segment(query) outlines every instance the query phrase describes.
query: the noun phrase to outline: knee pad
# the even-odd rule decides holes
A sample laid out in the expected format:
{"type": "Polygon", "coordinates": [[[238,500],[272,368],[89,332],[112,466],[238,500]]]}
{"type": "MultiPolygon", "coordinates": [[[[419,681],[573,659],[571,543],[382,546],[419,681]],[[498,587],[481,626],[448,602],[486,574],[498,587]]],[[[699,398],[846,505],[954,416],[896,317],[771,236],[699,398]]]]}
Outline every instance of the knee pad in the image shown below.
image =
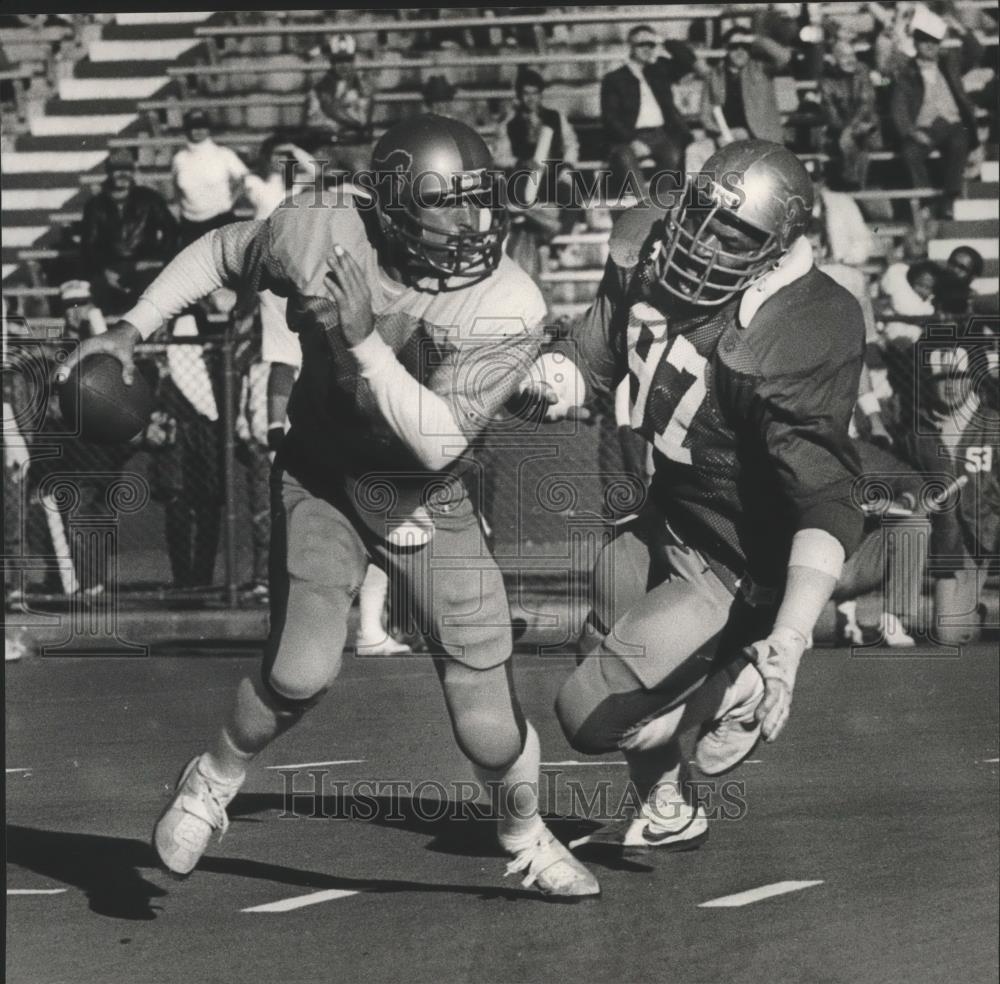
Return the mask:
{"type": "Polygon", "coordinates": [[[300,688],[290,687],[283,681],[275,682],[273,678],[273,666],[261,672],[261,683],[270,701],[274,703],[276,710],[291,713],[299,713],[316,705],[322,698],[332,684],[332,681],[321,688],[310,693],[305,692],[300,688]]]}
{"type": "Polygon", "coordinates": [[[624,733],[647,714],[654,699],[625,663],[601,649],[583,662],[565,682],[556,698],[555,711],[568,743],[577,751],[587,754],[600,754],[616,750],[624,733]]]}
{"type": "Polygon", "coordinates": [[[445,668],[444,681],[445,694],[456,740],[463,753],[476,767],[496,771],[506,769],[519,757],[524,747],[527,725],[513,691],[510,663],[487,670],[478,670],[452,662],[445,668]]]}

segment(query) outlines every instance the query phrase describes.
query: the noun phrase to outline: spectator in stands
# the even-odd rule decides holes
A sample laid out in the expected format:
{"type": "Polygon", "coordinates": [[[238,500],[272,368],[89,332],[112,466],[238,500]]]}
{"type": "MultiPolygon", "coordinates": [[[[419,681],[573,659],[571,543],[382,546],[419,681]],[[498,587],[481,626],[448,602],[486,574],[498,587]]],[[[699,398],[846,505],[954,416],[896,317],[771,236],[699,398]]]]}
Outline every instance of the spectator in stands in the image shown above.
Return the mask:
{"type": "Polygon", "coordinates": [[[604,76],[601,85],[601,114],[605,135],[610,145],[609,160],[615,193],[629,180],[637,191],[643,187],[640,161],[648,155],[653,158],[657,170],[669,170],[677,173],[679,182],[684,168],[684,152],[691,140],[691,134],[674,101],[672,85],[694,70],[708,72],[698,61],[692,48],[682,41],[663,41],[666,56],[658,56],[656,50],[660,40],[649,25],[639,25],[628,32],[629,58],[626,64],[604,76]]]}
{"type": "Polygon", "coordinates": [[[751,34],[738,26],[726,32],[722,40],[726,53],[724,64],[709,75],[706,91],[702,100],[702,119],[706,132],[714,137],[719,144],[750,138],[784,143],[784,131],[772,75],[788,66],[792,57],[792,49],[769,37],[751,34]]]}
{"type": "Polygon", "coordinates": [[[569,172],[578,164],[579,150],[575,132],[563,113],[544,105],[545,80],[537,71],[523,68],[518,73],[515,83],[516,100],[511,113],[501,124],[494,154],[494,163],[507,171],[511,178],[508,190],[513,228],[507,243],[508,253],[533,276],[538,272],[537,249],[559,232],[570,232],[578,221],[582,220],[582,210],[573,204],[573,183],[569,172]]]}
{"type": "Polygon", "coordinates": [[[989,379],[987,392],[996,394],[997,380],[987,367],[996,356],[996,340],[978,339],[962,327],[957,338],[927,345],[914,365],[924,374],[917,404],[921,419],[909,434],[917,463],[935,474],[947,473],[953,482],[950,505],[934,513],[930,563],[934,586],[935,637],[945,644],[962,645],[979,637],[985,611],[983,596],[989,564],[1000,558],[1000,416],[980,384],[989,379]]]}
{"type": "MultiPolygon", "coordinates": [[[[218,397],[218,375],[213,357],[200,343],[170,344],[156,367],[157,416],[158,426],[147,433],[147,445],[156,450],[149,473],[153,499],[164,504],[166,540],[174,588],[211,586],[221,530],[221,509],[224,492],[221,464],[222,439],[218,397]]],[[[173,339],[193,338],[199,334],[196,318],[188,313],[176,319],[172,332],[173,339]]],[[[232,301],[221,298],[206,302],[221,308],[232,301]]]]}
{"type": "Polygon", "coordinates": [[[923,633],[926,629],[923,616],[922,595],[931,522],[920,503],[924,482],[920,475],[896,457],[870,441],[856,438],[855,443],[861,463],[864,479],[870,482],[873,494],[870,503],[862,485],[857,498],[874,507],[866,515],[865,534],[860,545],[845,564],[825,614],[836,621],[836,642],[857,645],[879,641],[891,648],[907,648],[916,645],[910,632],[923,633]],[[877,613],[877,629],[859,616],[859,600],[872,591],[881,595],[873,613],[877,613]],[[836,615],[829,611],[835,605],[836,615]]]}
{"type": "Polygon", "coordinates": [[[915,54],[911,26],[916,4],[907,0],[890,4],[871,2],[865,4],[875,23],[875,33],[873,38],[874,68],[879,75],[889,80],[893,79],[897,73],[915,54]]]}
{"type": "Polygon", "coordinates": [[[248,168],[231,148],[217,145],[211,138],[208,118],[203,111],[195,109],[185,113],[183,124],[188,144],[175,153],[172,163],[172,176],[180,207],[180,232],[181,246],[186,246],[205,233],[235,220],[234,205],[241,193],[248,168]]]}
{"type": "Polygon", "coordinates": [[[925,260],[910,265],[901,262],[890,265],[880,280],[881,294],[876,303],[876,312],[885,323],[885,336],[887,341],[909,346],[921,337],[923,326],[937,314],[933,299],[937,286],[939,271],[938,264],[925,260]]]}
{"type": "Polygon", "coordinates": [[[244,177],[244,195],[254,211],[254,219],[266,219],[287,196],[293,187],[302,188],[315,179],[320,169],[320,163],[300,147],[274,134],[263,142],[254,166],[244,177]]]}
{"type": "Polygon", "coordinates": [[[824,261],[854,267],[864,265],[876,252],[876,240],[853,197],[844,192],[829,189],[826,178],[827,172],[832,165],[825,165],[818,161],[811,160],[806,162],[806,168],[812,176],[814,185],[814,199],[813,218],[817,224],[818,241],[814,242],[814,252],[818,262],[821,256],[824,261]]]}
{"type": "Polygon", "coordinates": [[[836,41],[832,49],[833,64],[827,67],[820,82],[821,97],[828,128],[827,133],[830,152],[837,162],[837,182],[844,188],[863,188],[867,167],[867,151],[881,147],[875,92],[868,67],[860,63],[850,41],[836,41]]]}
{"type": "Polygon", "coordinates": [[[354,69],[357,51],[355,36],[346,34],[330,35],[325,44],[330,67],[308,94],[304,122],[325,145],[329,153],[321,153],[318,148],[306,148],[315,151],[317,158],[327,156],[331,171],[352,173],[365,168],[371,143],[372,89],[365,76],[354,69]]]}
{"type": "Polygon", "coordinates": [[[117,316],[132,307],[141,292],[155,276],[161,264],[172,258],[178,246],[178,225],[166,202],[157,191],[135,184],[135,162],[129,150],[122,148],[112,151],[106,162],[107,177],[100,191],[84,205],[81,229],[81,267],[90,284],[90,291],[96,305],[108,316],[117,316]]]}
{"type": "Polygon", "coordinates": [[[66,337],[84,338],[105,332],[107,327],[103,311],[93,303],[89,282],[81,280],[71,280],[60,285],[60,296],[62,303],[66,337]]]}
{"type": "Polygon", "coordinates": [[[422,90],[424,105],[427,112],[433,114],[448,117],[455,117],[454,98],[457,90],[444,75],[432,75],[427,80],[422,90]]]}
{"type": "MultiPolygon", "coordinates": [[[[3,354],[2,392],[3,400],[3,500],[4,556],[11,559],[21,556],[28,509],[26,480],[31,462],[30,449],[31,434],[30,415],[32,396],[27,374],[16,370],[18,360],[13,336],[27,333],[20,319],[8,320],[8,299],[2,296],[3,313],[2,336],[3,354]]],[[[19,607],[23,600],[21,581],[22,574],[10,562],[4,562],[5,604],[7,610],[19,607]]]]}
{"type": "Polygon", "coordinates": [[[935,299],[939,308],[945,315],[998,314],[998,298],[996,293],[988,295],[976,295],[972,289],[973,282],[984,273],[984,260],[977,250],[969,246],[960,246],[952,251],[945,267],[940,273],[935,299]]]}
{"type": "Polygon", "coordinates": [[[942,198],[938,217],[951,219],[954,201],[961,192],[963,177],[970,151],[979,146],[974,109],[964,90],[960,73],[976,63],[982,49],[972,33],[965,30],[957,20],[952,21],[954,28],[962,32],[961,65],[948,55],[941,55],[941,43],[949,28],[943,19],[919,7],[913,22],[913,38],[916,54],[897,72],[891,93],[891,112],[893,126],[901,143],[901,153],[915,187],[933,187],[927,166],[928,155],[936,148],[942,154],[942,198]]]}

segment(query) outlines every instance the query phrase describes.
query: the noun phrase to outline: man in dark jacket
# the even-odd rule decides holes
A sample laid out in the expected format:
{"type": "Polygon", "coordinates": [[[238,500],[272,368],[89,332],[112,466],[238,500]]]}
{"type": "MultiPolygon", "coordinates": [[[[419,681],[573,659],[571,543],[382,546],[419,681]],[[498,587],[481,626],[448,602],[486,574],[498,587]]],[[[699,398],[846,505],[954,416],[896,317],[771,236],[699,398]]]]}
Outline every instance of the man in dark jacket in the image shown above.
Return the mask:
{"type": "MultiPolygon", "coordinates": [[[[943,165],[942,186],[944,197],[941,214],[944,219],[952,216],[954,199],[960,195],[964,171],[970,151],[979,145],[973,106],[962,88],[961,73],[977,63],[982,48],[971,32],[965,32],[962,38],[961,65],[940,53],[945,29],[942,21],[938,37],[919,29],[912,32],[917,57],[909,60],[898,73],[891,94],[891,116],[893,125],[901,142],[901,154],[907,165],[913,185],[917,187],[932,187],[926,164],[928,155],[935,149],[940,151],[943,165]]],[[[937,24],[927,24],[928,30],[937,30],[937,24]]]]}
{"type": "Polygon", "coordinates": [[[626,64],[604,76],[601,86],[601,113],[604,129],[610,145],[609,161],[613,180],[612,192],[618,192],[630,174],[637,188],[642,188],[641,159],[651,155],[658,169],[678,172],[678,187],[683,172],[685,147],[691,142],[691,133],[674,103],[672,85],[692,71],[707,71],[698,61],[692,49],[685,42],[663,41],[666,57],[656,55],[658,40],[651,26],[641,25],[629,31],[630,56],[626,64]]]}
{"type": "Polygon", "coordinates": [[[164,198],[152,189],[136,185],[134,176],[135,164],[131,154],[124,148],[110,154],[106,165],[108,176],[101,189],[84,207],[81,232],[82,263],[85,274],[90,281],[93,300],[105,314],[118,315],[129,309],[158,271],[157,262],[165,262],[172,258],[178,245],[178,225],[164,198]]]}

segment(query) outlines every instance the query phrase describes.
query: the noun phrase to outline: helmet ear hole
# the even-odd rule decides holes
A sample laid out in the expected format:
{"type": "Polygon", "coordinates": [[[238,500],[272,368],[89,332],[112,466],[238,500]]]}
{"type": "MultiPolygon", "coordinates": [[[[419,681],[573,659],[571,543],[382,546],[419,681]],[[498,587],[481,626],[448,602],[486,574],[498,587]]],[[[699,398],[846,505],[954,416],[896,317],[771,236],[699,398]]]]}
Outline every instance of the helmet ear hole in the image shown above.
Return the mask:
{"type": "Polygon", "coordinates": [[[665,217],[663,244],[655,275],[663,288],[687,302],[701,306],[716,306],[727,302],[770,271],[805,231],[812,211],[813,191],[811,179],[796,156],[779,144],[748,139],[727,145],[711,156],[700,174],[689,175],[685,199],[665,217]]]}
{"type": "Polygon", "coordinates": [[[500,264],[507,217],[491,170],[492,156],[481,136],[474,129],[454,119],[427,114],[395,125],[378,141],[373,152],[372,168],[381,224],[387,241],[398,244],[411,274],[446,280],[453,278],[465,283],[485,278],[500,264]],[[466,221],[457,212],[464,207],[469,214],[466,221]]]}

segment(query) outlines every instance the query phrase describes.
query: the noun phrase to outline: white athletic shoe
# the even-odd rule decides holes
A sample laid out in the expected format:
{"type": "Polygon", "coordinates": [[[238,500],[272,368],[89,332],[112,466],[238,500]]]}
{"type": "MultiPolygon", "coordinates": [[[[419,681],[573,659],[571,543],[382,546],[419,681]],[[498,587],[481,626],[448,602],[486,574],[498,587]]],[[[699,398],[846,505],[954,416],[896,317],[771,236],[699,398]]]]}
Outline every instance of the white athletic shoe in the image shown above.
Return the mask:
{"type": "Polygon", "coordinates": [[[544,896],[560,899],[572,900],[600,896],[600,887],[596,878],[547,828],[543,829],[529,846],[518,851],[508,864],[504,875],[526,873],[521,883],[525,887],[535,886],[544,896]]]}
{"type": "Polygon", "coordinates": [[[898,617],[891,613],[886,612],[881,615],[879,629],[885,644],[891,648],[907,648],[916,646],[914,638],[907,633],[898,617]]]}
{"type": "Polygon", "coordinates": [[[668,807],[663,801],[658,802],[654,792],[653,802],[644,805],[639,815],[631,820],[617,821],[570,842],[570,848],[586,845],[607,845],[620,850],[624,856],[646,853],[653,849],[663,853],[686,851],[699,848],[709,834],[707,816],[701,806],[694,806],[672,799],[668,807]]]}
{"type": "Polygon", "coordinates": [[[837,617],[839,641],[859,646],[864,644],[863,631],[857,621],[857,603],[853,599],[837,605],[838,619],[837,617]]]}
{"type": "Polygon", "coordinates": [[[750,754],[759,739],[761,728],[755,717],[755,712],[765,693],[764,683],[755,666],[741,656],[724,669],[732,681],[727,689],[716,719],[703,725],[695,750],[695,762],[704,775],[717,775],[732,769],[750,754]]]}
{"type": "Polygon", "coordinates": [[[360,636],[356,643],[356,652],[358,656],[388,656],[409,654],[413,651],[410,646],[393,638],[390,634],[386,633],[381,639],[367,640],[360,636]]]}
{"type": "Polygon", "coordinates": [[[226,807],[236,795],[244,779],[225,782],[206,774],[202,755],[194,758],[187,764],[178,781],[174,795],[154,827],[153,844],[162,863],[172,874],[185,877],[195,868],[208,846],[214,831],[219,830],[221,839],[229,825],[226,807]]]}

